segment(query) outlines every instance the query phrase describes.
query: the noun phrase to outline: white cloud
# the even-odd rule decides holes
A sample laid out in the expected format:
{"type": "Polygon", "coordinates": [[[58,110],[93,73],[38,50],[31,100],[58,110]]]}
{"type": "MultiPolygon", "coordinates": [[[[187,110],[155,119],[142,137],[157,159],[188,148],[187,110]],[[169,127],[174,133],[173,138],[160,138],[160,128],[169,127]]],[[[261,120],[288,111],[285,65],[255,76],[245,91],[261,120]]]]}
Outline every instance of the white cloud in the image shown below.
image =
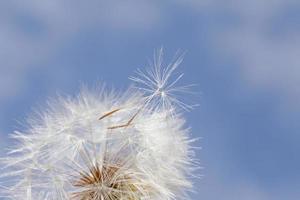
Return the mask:
{"type": "Polygon", "coordinates": [[[294,1],[290,0],[285,1],[281,0],[270,1],[266,0],[240,1],[205,1],[199,4],[198,1],[190,0],[189,3],[197,10],[204,13],[209,17],[216,20],[212,22],[210,36],[212,47],[222,62],[222,58],[233,60],[240,66],[241,76],[247,84],[254,89],[259,90],[272,90],[282,94],[285,106],[294,108],[299,105],[300,93],[298,88],[300,83],[300,61],[299,57],[300,47],[300,28],[295,24],[299,23],[297,16],[287,17],[294,8],[294,12],[299,12],[300,8],[300,4],[294,1]],[[218,21],[222,13],[223,18],[230,17],[226,20],[234,20],[229,24],[224,25],[218,21]],[[293,23],[289,20],[295,20],[293,23]]]}
{"type": "MultiPolygon", "coordinates": [[[[93,0],[88,3],[80,1],[62,1],[56,0],[50,1],[37,1],[31,0],[24,3],[13,1],[0,3],[1,18],[0,23],[0,86],[0,95],[2,100],[7,97],[16,95],[26,84],[26,76],[28,72],[28,68],[50,57],[54,52],[71,39],[74,34],[90,28],[96,28],[111,29],[115,31],[135,32],[142,31],[145,35],[150,27],[160,27],[163,23],[163,11],[156,1],[108,1],[104,2],[93,0]],[[41,29],[37,36],[32,36],[30,27],[19,25],[25,21],[27,23],[33,23],[41,29]]],[[[273,37],[268,34],[270,25],[276,16],[280,15],[288,5],[293,5],[291,0],[286,1],[278,0],[273,1],[259,0],[238,2],[234,1],[207,1],[189,0],[185,1],[175,1],[180,5],[190,6],[192,10],[202,12],[212,16],[224,11],[233,15],[241,22],[232,26],[217,27],[210,37],[214,49],[218,50],[221,56],[234,57],[242,65],[242,76],[252,87],[270,87],[281,90],[289,95],[300,97],[299,93],[295,92],[300,82],[299,74],[300,70],[298,55],[300,48],[300,30],[284,30],[283,36],[273,37]]]]}
{"type": "Polygon", "coordinates": [[[76,1],[62,1],[58,0],[46,1],[37,1],[31,0],[24,3],[13,1],[0,2],[0,27],[0,104],[6,101],[11,97],[15,97],[26,85],[26,78],[31,69],[49,58],[66,43],[73,39],[72,37],[82,31],[92,29],[111,29],[114,31],[119,31],[121,34],[125,32],[136,32],[141,31],[146,35],[148,29],[152,27],[159,26],[161,20],[159,8],[155,3],[135,1],[108,1],[104,2],[92,0],[88,2],[76,1]]]}

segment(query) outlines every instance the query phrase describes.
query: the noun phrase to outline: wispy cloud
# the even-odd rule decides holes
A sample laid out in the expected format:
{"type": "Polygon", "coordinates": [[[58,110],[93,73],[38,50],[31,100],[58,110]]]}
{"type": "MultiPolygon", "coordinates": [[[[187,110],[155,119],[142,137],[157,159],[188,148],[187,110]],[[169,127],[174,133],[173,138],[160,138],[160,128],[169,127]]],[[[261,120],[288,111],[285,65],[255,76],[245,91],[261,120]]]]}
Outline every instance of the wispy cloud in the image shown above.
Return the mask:
{"type": "Polygon", "coordinates": [[[294,107],[298,105],[296,101],[291,105],[291,99],[300,99],[300,93],[298,89],[300,82],[299,74],[300,72],[300,61],[298,55],[300,51],[300,27],[297,25],[300,21],[299,13],[300,9],[300,4],[293,1],[267,1],[253,0],[255,1],[239,2],[233,1],[223,4],[218,1],[213,1],[207,4],[203,7],[199,6],[200,10],[206,13],[213,19],[213,27],[216,29],[210,38],[214,48],[220,58],[231,59],[240,66],[241,77],[252,87],[259,90],[265,89],[270,90],[270,89],[278,92],[285,96],[285,105],[294,107]],[[226,26],[220,25],[220,23],[226,23],[226,26]]]}
{"type": "Polygon", "coordinates": [[[89,30],[98,29],[110,29],[121,34],[129,34],[135,32],[141,32],[147,35],[147,30],[152,27],[158,26],[161,22],[159,8],[155,3],[131,1],[121,2],[109,2],[89,1],[89,3],[77,1],[63,1],[56,0],[52,1],[28,1],[24,4],[13,1],[0,3],[1,18],[0,25],[0,59],[0,103],[9,97],[13,97],[19,93],[26,85],[27,74],[36,67],[44,67],[40,64],[46,62],[53,54],[65,44],[71,41],[76,34],[89,30]]]}

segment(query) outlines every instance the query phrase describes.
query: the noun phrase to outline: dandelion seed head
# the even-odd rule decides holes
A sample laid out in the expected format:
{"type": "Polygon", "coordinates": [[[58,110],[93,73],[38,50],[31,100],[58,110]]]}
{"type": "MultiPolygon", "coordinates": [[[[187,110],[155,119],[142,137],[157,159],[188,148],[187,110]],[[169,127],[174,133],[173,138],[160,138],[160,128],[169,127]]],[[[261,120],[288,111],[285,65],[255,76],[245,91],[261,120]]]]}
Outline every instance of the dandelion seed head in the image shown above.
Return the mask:
{"type": "MultiPolygon", "coordinates": [[[[187,199],[187,192],[193,187],[190,179],[195,168],[194,152],[191,146],[192,140],[189,136],[189,130],[185,128],[185,119],[180,115],[174,114],[172,118],[168,117],[170,113],[169,108],[175,106],[172,96],[172,87],[177,81],[168,84],[169,77],[179,63],[177,60],[176,65],[170,65],[165,69],[155,67],[152,72],[152,80],[147,75],[143,79],[134,79],[151,87],[150,94],[132,90],[122,93],[113,92],[104,87],[99,87],[95,90],[83,87],[77,97],[59,97],[55,100],[50,101],[37,115],[29,119],[27,128],[22,131],[17,131],[11,136],[18,143],[11,148],[6,157],[0,159],[1,164],[0,181],[0,198],[18,200],[136,200],[162,200],[187,199]]],[[[157,67],[161,65],[161,53],[155,61],[157,67]]]]}

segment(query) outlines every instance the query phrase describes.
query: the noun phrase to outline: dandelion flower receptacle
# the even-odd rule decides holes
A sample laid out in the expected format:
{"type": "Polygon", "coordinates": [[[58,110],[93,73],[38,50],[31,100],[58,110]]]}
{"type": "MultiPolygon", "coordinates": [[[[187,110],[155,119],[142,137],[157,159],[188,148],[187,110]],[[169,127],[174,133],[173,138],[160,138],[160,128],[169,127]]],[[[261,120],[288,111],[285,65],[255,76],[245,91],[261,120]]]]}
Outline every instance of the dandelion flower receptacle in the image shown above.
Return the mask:
{"type": "Polygon", "coordinates": [[[173,63],[165,68],[162,67],[162,50],[155,56],[154,69],[145,73],[138,71],[139,76],[131,79],[137,83],[137,89],[131,89],[126,92],[117,94],[102,87],[95,90],[83,88],[77,97],[60,97],[53,101],[36,116],[28,119],[28,126],[25,131],[17,131],[11,136],[17,143],[11,148],[6,157],[1,158],[0,187],[0,198],[18,200],[162,200],[187,199],[187,192],[193,187],[190,179],[195,168],[194,152],[191,146],[192,140],[189,136],[189,130],[185,126],[185,121],[177,107],[178,105],[184,108],[189,107],[176,98],[172,92],[177,92],[185,89],[185,87],[174,87],[182,75],[169,82],[171,74],[180,63],[182,58],[173,63]],[[142,84],[150,88],[138,86],[142,84]]]}

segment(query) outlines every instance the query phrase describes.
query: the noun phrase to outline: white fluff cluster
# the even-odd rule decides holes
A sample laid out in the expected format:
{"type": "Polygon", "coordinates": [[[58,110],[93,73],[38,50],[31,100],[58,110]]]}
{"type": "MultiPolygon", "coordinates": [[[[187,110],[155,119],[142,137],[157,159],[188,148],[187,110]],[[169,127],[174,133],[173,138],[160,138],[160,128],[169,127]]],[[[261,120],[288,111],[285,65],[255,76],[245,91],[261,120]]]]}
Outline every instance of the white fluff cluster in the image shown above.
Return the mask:
{"type": "MultiPolygon", "coordinates": [[[[194,154],[190,144],[192,140],[188,136],[189,131],[185,127],[185,120],[177,110],[176,105],[183,104],[171,94],[177,90],[174,86],[181,77],[171,80],[170,75],[181,62],[181,58],[166,68],[162,68],[161,50],[157,55],[152,70],[146,72],[138,71],[139,77],[132,78],[135,82],[144,84],[146,87],[137,86],[138,90],[132,88],[123,94],[107,91],[106,87],[96,90],[82,89],[77,98],[61,97],[49,104],[38,116],[28,120],[29,127],[23,132],[16,132],[11,136],[18,142],[8,153],[7,157],[1,159],[3,166],[0,173],[0,198],[18,200],[161,200],[188,199],[186,192],[193,187],[189,179],[194,169],[194,154]]],[[[179,87],[177,91],[184,89],[179,87]]]]}

